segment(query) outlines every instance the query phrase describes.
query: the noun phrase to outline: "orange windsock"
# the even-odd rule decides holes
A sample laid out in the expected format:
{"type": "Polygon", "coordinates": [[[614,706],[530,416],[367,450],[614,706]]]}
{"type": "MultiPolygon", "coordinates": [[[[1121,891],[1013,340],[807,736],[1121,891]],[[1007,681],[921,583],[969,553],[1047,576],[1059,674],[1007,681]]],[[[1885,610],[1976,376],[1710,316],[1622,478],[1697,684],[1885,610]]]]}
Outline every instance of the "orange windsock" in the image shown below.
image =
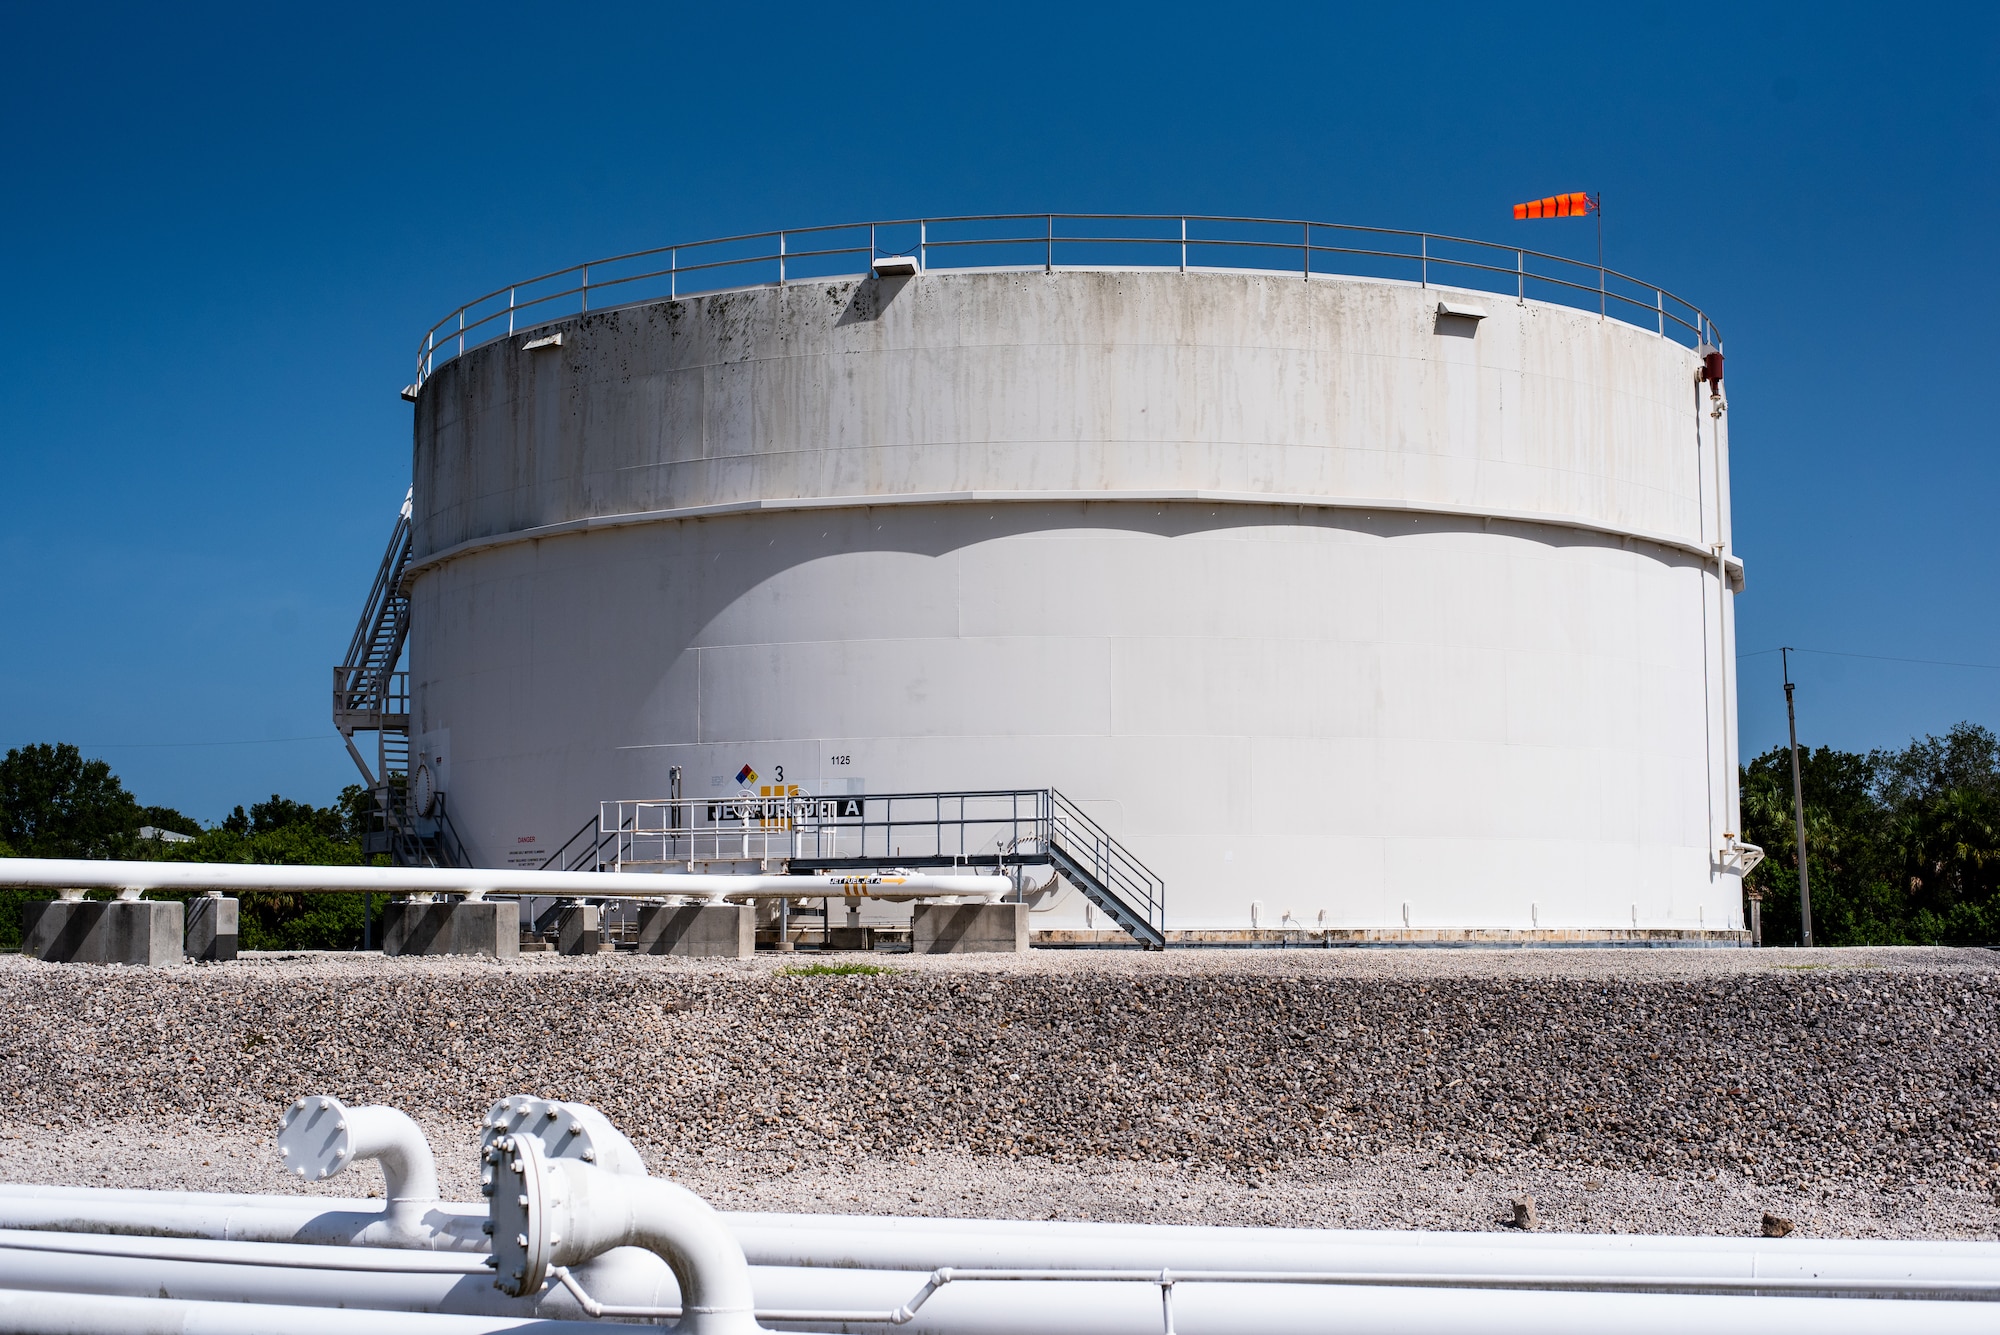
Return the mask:
{"type": "Polygon", "coordinates": [[[1587,192],[1573,192],[1513,205],[1515,219],[1533,219],[1587,216],[1592,210],[1593,202],[1587,192]]]}

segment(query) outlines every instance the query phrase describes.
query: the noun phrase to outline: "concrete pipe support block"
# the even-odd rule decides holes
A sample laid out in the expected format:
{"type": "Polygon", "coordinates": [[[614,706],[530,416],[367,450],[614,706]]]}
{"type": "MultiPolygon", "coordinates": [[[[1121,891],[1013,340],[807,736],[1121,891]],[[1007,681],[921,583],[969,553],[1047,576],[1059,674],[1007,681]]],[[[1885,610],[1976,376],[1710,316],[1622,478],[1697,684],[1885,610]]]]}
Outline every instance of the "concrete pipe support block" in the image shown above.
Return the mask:
{"type": "Polygon", "coordinates": [[[167,901],[58,901],[34,901],[22,905],[22,953],[46,961],[157,967],[183,963],[184,911],[182,903],[167,901]]]}
{"type": "Polygon", "coordinates": [[[383,955],[469,955],[516,959],[519,953],[519,905],[513,900],[482,900],[426,903],[393,901],[384,907],[381,924],[383,955]]]}
{"type": "Polygon", "coordinates": [[[204,896],[189,901],[186,905],[185,953],[187,958],[199,962],[222,962],[237,959],[239,936],[239,901],[234,897],[204,896]]]}
{"type": "Polygon", "coordinates": [[[872,951],[875,946],[875,929],[867,926],[835,926],[825,929],[824,948],[831,951],[854,952],[872,951]]]}
{"type": "Polygon", "coordinates": [[[647,905],[640,910],[636,953],[696,957],[751,958],[755,952],[756,911],[752,905],[647,905]]]}
{"type": "Polygon", "coordinates": [[[987,953],[1025,953],[1029,950],[1030,932],[1029,906],[1022,903],[974,904],[919,904],[915,905],[912,922],[912,951],[918,954],[987,953]]]}
{"type": "Polygon", "coordinates": [[[574,905],[564,909],[560,915],[558,927],[558,950],[562,955],[593,955],[599,953],[602,941],[601,922],[601,910],[598,906],[574,905]]]}

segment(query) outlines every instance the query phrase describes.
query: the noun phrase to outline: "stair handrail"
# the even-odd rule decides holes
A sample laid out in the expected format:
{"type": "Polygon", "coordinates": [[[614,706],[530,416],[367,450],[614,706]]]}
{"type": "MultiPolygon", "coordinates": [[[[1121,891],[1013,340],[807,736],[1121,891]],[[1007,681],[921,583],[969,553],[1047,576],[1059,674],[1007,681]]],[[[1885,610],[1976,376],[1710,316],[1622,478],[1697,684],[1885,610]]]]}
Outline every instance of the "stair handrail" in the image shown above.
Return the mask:
{"type": "Polygon", "coordinates": [[[1090,866],[1086,868],[1101,884],[1164,941],[1165,923],[1165,883],[1097,822],[1088,816],[1074,801],[1052,788],[1046,790],[1049,804],[1047,844],[1073,861],[1083,861],[1062,836],[1062,827],[1067,825],[1089,839],[1090,866]]]}
{"type": "Polygon", "coordinates": [[[433,818],[437,823],[436,841],[446,856],[446,865],[453,867],[469,867],[473,865],[462,840],[449,816],[445,792],[437,792],[435,799],[435,813],[433,818]]]}
{"type": "Polygon", "coordinates": [[[592,840],[589,846],[592,864],[588,870],[605,871],[602,852],[606,845],[618,841],[633,828],[629,818],[616,830],[602,830],[602,814],[591,817],[540,865],[541,870],[578,870],[577,864],[563,860],[571,847],[586,835],[596,831],[599,837],[592,840]]]}
{"type": "MultiPolygon", "coordinates": [[[[541,870],[570,870],[569,865],[562,860],[576,841],[593,830],[599,823],[598,817],[592,816],[539,866],[541,870]]],[[[593,841],[593,852],[601,845],[601,841],[593,841]]]]}
{"type": "Polygon", "coordinates": [[[341,667],[349,674],[346,685],[351,707],[380,709],[384,678],[393,672],[408,630],[407,602],[399,588],[413,549],[413,488],[407,493],[341,667]]]}

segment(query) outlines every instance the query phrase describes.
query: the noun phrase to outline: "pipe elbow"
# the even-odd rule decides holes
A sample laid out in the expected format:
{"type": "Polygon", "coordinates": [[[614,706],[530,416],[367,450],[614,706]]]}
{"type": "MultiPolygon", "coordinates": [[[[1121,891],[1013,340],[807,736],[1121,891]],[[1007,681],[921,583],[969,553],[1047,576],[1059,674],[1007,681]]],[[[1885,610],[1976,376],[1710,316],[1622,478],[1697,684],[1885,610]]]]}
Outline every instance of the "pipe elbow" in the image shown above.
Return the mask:
{"type": "Polygon", "coordinates": [[[322,1095],[298,1098],[286,1111],[279,1126],[278,1147],[285,1169],[304,1181],[320,1181],[340,1174],[357,1161],[374,1160],[381,1164],[385,1185],[385,1221],[391,1234],[413,1234],[423,1230],[426,1211],[441,1199],[434,1155],[421,1129],[405,1113],[379,1104],[350,1109],[337,1098],[322,1095]]]}
{"type": "Polygon", "coordinates": [[[426,1207],[442,1199],[433,1152],[420,1128],[404,1112],[385,1106],[374,1105],[351,1110],[349,1120],[355,1139],[354,1158],[378,1160],[384,1175],[388,1212],[392,1217],[405,1216],[412,1226],[420,1221],[426,1207]]]}
{"type": "Polygon", "coordinates": [[[571,1178],[571,1239],[556,1248],[558,1265],[590,1260],[617,1246],[640,1246],[664,1259],[681,1287],[684,1315],[678,1328],[694,1335],[747,1335],[758,1330],[747,1258],[717,1212],[703,1199],[679,1185],[659,1179],[623,1177],[579,1164],[564,1170],[571,1178]]]}
{"type": "Polygon", "coordinates": [[[659,1179],[626,1176],[575,1161],[550,1160],[537,1137],[518,1133],[497,1139],[486,1151],[497,1181],[490,1202],[497,1286],[518,1297],[538,1292],[554,1268],[579,1264],[620,1246],[640,1246],[662,1257],[681,1287],[683,1315],[674,1330],[690,1335],[754,1335],[758,1330],[748,1264],[740,1244],[711,1206],[690,1191],[659,1179]]]}

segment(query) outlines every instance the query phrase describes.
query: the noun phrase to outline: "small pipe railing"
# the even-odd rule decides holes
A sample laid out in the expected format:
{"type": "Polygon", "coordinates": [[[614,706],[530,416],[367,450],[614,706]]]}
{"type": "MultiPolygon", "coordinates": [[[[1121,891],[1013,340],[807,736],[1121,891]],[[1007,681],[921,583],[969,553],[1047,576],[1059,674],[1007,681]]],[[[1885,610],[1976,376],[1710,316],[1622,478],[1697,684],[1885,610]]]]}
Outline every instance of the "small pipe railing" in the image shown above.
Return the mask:
{"type": "Polygon", "coordinates": [[[1433,233],[1299,220],[1188,215],[1050,213],[983,215],[842,224],[762,232],[659,247],[588,261],[497,288],[453,310],[424,333],[418,345],[413,393],[445,362],[497,338],[580,313],[718,291],[852,276],[885,255],[915,255],[919,271],[1027,268],[1041,270],[1144,267],[1296,274],[1304,280],[1334,276],[1413,280],[1423,287],[1442,285],[1526,301],[1531,297],[1627,317],[1622,321],[1689,344],[1721,346],[1721,335],[1704,310],[1665,289],[1597,263],[1516,246],[1433,233]]]}

